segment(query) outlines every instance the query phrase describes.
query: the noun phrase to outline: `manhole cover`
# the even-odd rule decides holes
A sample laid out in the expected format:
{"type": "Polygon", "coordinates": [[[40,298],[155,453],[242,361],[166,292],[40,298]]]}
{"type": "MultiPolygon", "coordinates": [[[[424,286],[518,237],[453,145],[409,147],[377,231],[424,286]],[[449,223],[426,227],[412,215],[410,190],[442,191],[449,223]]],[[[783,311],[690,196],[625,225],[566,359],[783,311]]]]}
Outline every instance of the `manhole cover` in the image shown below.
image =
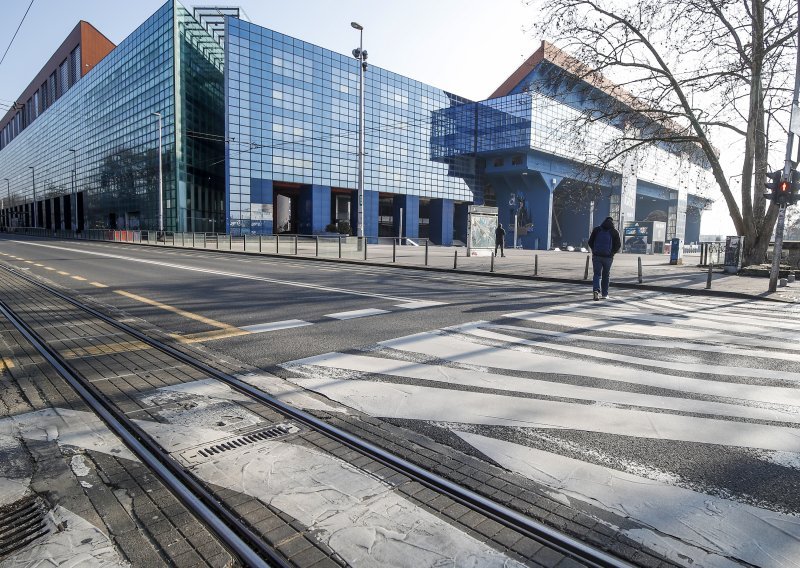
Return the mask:
{"type": "Polygon", "coordinates": [[[9,505],[0,508],[0,560],[4,558],[13,552],[22,548],[50,532],[50,525],[47,521],[46,517],[48,509],[40,498],[34,496],[25,498],[9,505]]]}

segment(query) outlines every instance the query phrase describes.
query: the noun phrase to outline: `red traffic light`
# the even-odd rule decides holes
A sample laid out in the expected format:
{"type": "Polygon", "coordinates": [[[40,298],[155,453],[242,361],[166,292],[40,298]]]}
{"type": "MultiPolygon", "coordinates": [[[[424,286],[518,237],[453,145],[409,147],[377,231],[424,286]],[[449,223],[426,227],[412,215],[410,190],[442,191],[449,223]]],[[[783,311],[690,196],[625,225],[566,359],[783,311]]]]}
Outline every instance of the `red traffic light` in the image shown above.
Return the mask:
{"type": "Polygon", "coordinates": [[[790,186],[790,182],[785,180],[784,180],[780,182],[779,183],[777,188],[779,192],[786,193],[790,192],[791,187],[790,186]]]}

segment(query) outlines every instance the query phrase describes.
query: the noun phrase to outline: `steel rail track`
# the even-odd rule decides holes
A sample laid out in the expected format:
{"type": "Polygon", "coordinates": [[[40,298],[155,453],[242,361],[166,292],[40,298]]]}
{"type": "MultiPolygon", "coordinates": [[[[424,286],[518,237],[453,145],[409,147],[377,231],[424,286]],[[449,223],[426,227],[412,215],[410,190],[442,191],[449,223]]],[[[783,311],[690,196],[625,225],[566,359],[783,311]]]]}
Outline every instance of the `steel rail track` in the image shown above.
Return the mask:
{"type": "Polygon", "coordinates": [[[204,487],[179,465],[146,434],[142,429],[105,399],[94,386],[86,382],[19,317],[0,299],[0,312],[25,338],[36,350],[66,381],[115,434],[119,436],[130,450],[157,475],[162,482],[191,512],[195,514],[244,565],[254,568],[291,568],[290,564],[227,509],[204,487]]]}
{"type": "Polygon", "coordinates": [[[29,276],[7,267],[1,268],[39,287],[78,308],[135,337],[140,341],[199,370],[239,391],[298,421],[311,429],[324,434],[339,442],[484,515],[544,545],[593,568],[635,568],[632,564],[539,522],[417,465],[404,458],[395,455],[369,442],[298,409],[292,407],[235,377],[213,367],[185,352],[151,337],[142,332],[103,313],[29,276]]]}

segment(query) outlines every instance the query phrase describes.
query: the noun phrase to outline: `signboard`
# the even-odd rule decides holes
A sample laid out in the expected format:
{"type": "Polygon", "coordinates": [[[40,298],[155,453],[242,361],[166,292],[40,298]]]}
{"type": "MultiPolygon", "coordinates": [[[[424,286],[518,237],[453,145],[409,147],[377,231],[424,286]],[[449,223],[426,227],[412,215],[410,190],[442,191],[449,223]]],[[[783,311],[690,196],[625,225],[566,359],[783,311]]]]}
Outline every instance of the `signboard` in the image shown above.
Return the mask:
{"type": "Polygon", "coordinates": [[[623,228],[623,252],[638,254],[647,254],[647,250],[650,236],[650,226],[646,224],[635,223],[631,223],[623,228]]]}
{"type": "Polygon", "coordinates": [[[742,253],[744,240],[744,236],[728,236],[726,239],[726,244],[724,262],[724,269],[726,273],[738,273],[742,265],[742,253]]]}
{"type": "Polygon", "coordinates": [[[495,242],[495,232],[498,222],[498,207],[492,207],[471,205],[468,211],[467,240],[467,256],[491,256],[494,250],[495,242]]]}

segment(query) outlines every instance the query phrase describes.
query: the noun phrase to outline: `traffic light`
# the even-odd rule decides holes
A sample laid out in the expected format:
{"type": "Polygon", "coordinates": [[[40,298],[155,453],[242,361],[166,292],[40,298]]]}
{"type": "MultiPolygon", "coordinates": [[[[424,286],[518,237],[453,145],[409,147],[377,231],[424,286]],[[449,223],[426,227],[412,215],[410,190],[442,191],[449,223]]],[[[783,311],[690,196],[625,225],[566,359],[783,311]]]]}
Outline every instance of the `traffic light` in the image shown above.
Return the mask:
{"type": "Polygon", "coordinates": [[[792,170],[790,176],[790,201],[789,203],[793,204],[797,203],[800,198],[800,171],[792,170]]]}
{"type": "Polygon", "coordinates": [[[763,194],[767,200],[774,200],[777,205],[782,206],[788,205],[794,203],[797,197],[797,187],[800,186],[800,178],[795,170],[790,173],[793,183],[783,178],[783,170],[779,170],[772,172],[768,172],[765,176],[771,180],[765,183],[765,187],[772,192],[763,194]]]}

